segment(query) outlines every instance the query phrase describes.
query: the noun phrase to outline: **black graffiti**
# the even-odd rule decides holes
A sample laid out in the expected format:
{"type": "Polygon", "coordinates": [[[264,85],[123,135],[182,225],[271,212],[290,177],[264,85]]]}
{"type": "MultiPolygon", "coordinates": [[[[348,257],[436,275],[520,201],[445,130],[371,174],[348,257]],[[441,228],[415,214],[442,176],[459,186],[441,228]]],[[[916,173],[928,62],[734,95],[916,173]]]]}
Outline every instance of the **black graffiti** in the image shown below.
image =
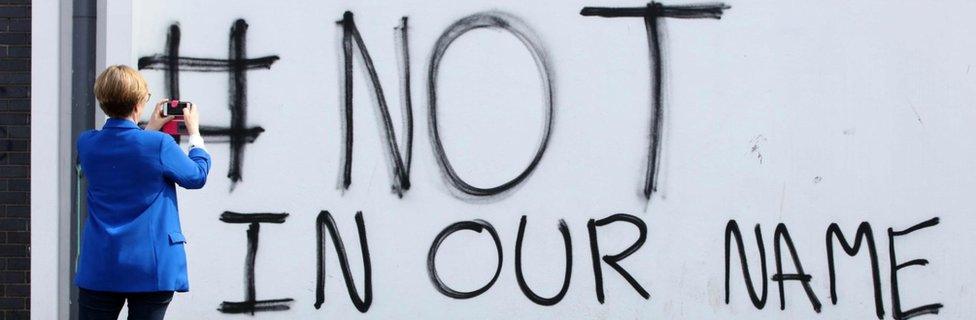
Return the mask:
{"type": "Polygon", "coordinates": [[[891,297],[895,319],[909,319],[918,316],[928,314],[938,314],[943,305],[940,303],[934,303],[925,305],[910,309],[902,312],[898,279],[898,271],[909,266],[924,266],[928,264],[928,260],[924,259],[915,259],[902,263],[898,263],[896,258],[894,242],[894,237],[899,236],[904,236],[921,229],[936,226],[939,222],[939,218],[936,217],[913,226],[907,229],[899,231],[895,231],[891,228],[887,229],[889,244],[890,272],[891,284],[891,297]]]}
{"type": "MultiPolygon", "coordinates": [[[[466,299],[475,297],[489,290],[499,277],[503,261],[503,252],[500,239],[492,224],[485,220],[474,220],[457,222],[448,226],[440,232],[434,240],[428,252],[427,260],[428,274],[435,289],[446,296],[457,299],[466,299]],[[463,292],[452,289],[439,278],[435,263],[437,252],[443,241],[456,231],[468,230],[480,233],[485,229],[493,241],[496,248],[498,263],[492,279],[478,290],[463,292]]],[[[602,256],[602,261],[618,272],[643,298],[649,299],[649,294],[619,262],[636,252],[646,240],[647,230],[645,223],[636,216],[619,213],[599,220],[589,219],[587,226],[590,238],[590,247],[593,264],[597,298],[600,303],[604,303],[604,296],[601,257],[595,228],[617,222],[626,222],[638,227],[638,237],[633,244],[618,254],[602,256]]],[[[563,282],[559,292],[551,297],[543,297],[533,292],[526,282],[523,271],[522,250],[527,222],[527,216],[523,215],[520,220],[515,247],[515,272],[517,284],[525,296],[534,303],[545,306],[551,306],[559,303],[567,294],[572,277],[572,242],[568,226],[563,219],[559,220],[558,228],[562,236],[565,252],[565,266],[563,282]]]]}
{"type": "Polygon", "coordinates": [[[284,223],[288,215],[285,213],[247,213],[243,214],[234,212],[226,211],[220,215],[220,220],[227,223],[274,223],[279,224],[284,223]]]}
{"type": "Polygon", "coordinates": [[[725,232],[725,303],[730,304],[730,243],[734,237],[736,242],[740,261],[740,266],[748,293],[753,304],[758,309],[763,309],[766,303],[768,290],[766,259],[765,249],[759,223],[755,227],[755,235],[760,258],[761,275],[760,279],[762,287],[761,295],[757,295],[749,270],[749,265],[745,250],[742,236],[738,225],[735,220],[730,220],[727,225],[725,232]]]}
{"type": "Polygon", "coordinates": [[[833,238],[835,237],[846,254],[852,257],[857,254],[860,250],[862,243],[867,243],[867,249],[870,259],[875,301],[876,315],[878,319],[883,319],[884,314],[884,310],[881,293],[881,284],[877,252],[871,225],[867,222],[862,222],[856,231],[853,246],[846,239],[837,223],[832,223],[828,228],[825,241],[827,253],[831,301],[835,306],[837,303],[836,280],[833,247],[833,238]]]}
{"type": "Polygon", "coordinates": [[[353,67],[353,41],[357,47],[366,67],[378,106],[382,116],[384,132],[389,151],[392,158],[394,181],[392,187],[399,197],[403,197],[403,192],[410,189],[410,167],[412,155],[413,127],[412,101],[410,86],[410,69],[409,50],[407,32],[407,17],[401,17],[401,25],[396,28],[399,33],[398,44],[400,57],[403,61],[401,73],[403,108],[404,106],[406,144],[403,157],[401,156],[386,99],[371,57],[355,23],[351,12],[347,11],[339,23],[343,30],[343,38],[342,42],[344,74],[344,111],[345,139],[343,173],[342,183],[344,189],[348,189],[352,180],[351,174],[353,155],[353,67]]]}
{"type": "Polygon", "coordinates": [[[258,247],[259,232],[261,223],[283,224],[289,213],[237,213],[228,211],[221,214],[220,220],[229,223],[250,224],[247,233],[247,253],[245,261],[245,300],[240,302],[223,301],[217,310],[223,313],[233,314],[246,313],[253,314],[258,311],[282,311],[290,309],[290,303],[295,300],[291,298],[264,300],[257,300],[255,284],[255,264],[258,247]]]}
{"type": "Polygon", "coordinates": [[[476,196],[489,196],[501,193],[517,185],[526,179],[534,170],[539,163],[547,147],[553,123],[553,115],[555,107],[553,97],[554,93],[551,68],[544,48],[533,30],[520,20],[510,15],[497,12],[485,12],[471,15],[456,21],[443,32],[435,43],[430,60],[428,72],[428,97],[429,113],[428,117],[433,148],[440,167],[452,185],[466,194],[476,196]],[[444,149],[440,136],[437,114],[437,78],[441,60],[452,42],[467,32],[480,28],[486,28],[502,30],[512,34],[529,50],[539,71],[543,88],[547,113],[543,136],[535,155],[527,167],[514,178],[497,186],[485,188],[473,186],[462,179],[451,164],[444,149]]]}
{"type": "Polygon", "coordinates": [[[492,225],[486,221],[477,219],[470,221],[463,221],[452,224],[447,227],[439,233],[433,242],[428,252],[427,263],[428,275],[436,290],[449,297],[457,299],[467,299],[475,297],[487,291],[497,280],[500,274],[503,261],[503,256],[502,249],[499,237],[496,231],[492,225]],[[441,280],[437,272],[435,261],[438,250],[443,241],[452,234],[462,230],[468,230],[480,233],[485,229],[491,237],[497,250],[497,268],[491,280],[482,287],[473,291],[465,292],[458,291],[451,288],[441,280]]]}
{"type": "Polygon", "coordinates": [[[778,282],[779,295],[780,299],[780,309],[785,311],[785,294],[784,281],[799,281],[803,287],[807,296],[811,303],[814,310],[818,313],[821,311],[822,304],[813,292],[810,283],[812,276],[804,272],[801,262],[799,258],[793,241],[784,223],[779,223],[774,232],[774,248],[776,267],[777,273],[772,276],[772,280],[778,282]],[[796,273],[784,274],[782,264],[782,252],[780,244],[784,241],[790,253],[791,260],[795,266],[796,273]]]}
{"type": "Polygon", "coordinates": [[[695,19],[705,18],[714,19],[720,19],[724,11],[731,7],[722,3],[697,4],[687,5],[665,5],[655,2],[649,2],[646,7],[615,8],[597,7],[585,7],[579,12],[583,16],[595,16],[611,18],[624,17],[636,17],[643,18],[646,30],[650,52],[652,79],[651,83],[652,97],[652,116],[650,122],[650,141],[643,194],[649,200],[652,194],[657,191],[657,181],[664,108],[662,87],[663,87],[663,61],[661,49],[661,42],[662,32],[659,27],[659,19],[664,18],[695,19]]]}
{"type": "Polygon", "coordinates": [[[203,136],[227,138],[230,146],[230,162],[227,176],[231,181],[231,191],[242,178],[242,162],[245,144],[254,142],[264,130],[261,126],[247,127],[247,71],[257,69],[270,69],[271,65],[280,58],[276,55],[254,58],[246,58],[246,32],[249,25],[242,19],[237,19],[230,30],[228,59],[196,58],[179,56],[179,50],[181,33],[178,24],[172,24],[167,35],[166,53],[139,58],[138,69],[163,70],[168,98],[180,99],[179,78],[180,71],[203,72],[227,72],[229,76],[229,107],[231,116],[230,127],[201,126],[200,131],[203,136]]]}
{"type": "Polygon", "coordinates": [[[325,250],[326,244],[323,233],[327,227],[339,260],[339,263],[349,296],[357,310],[363,313],[367,312],[372,302],[372,289],[371,266],[365,227],[361,210],[355,214],[355,218],[358,230],[360,245],[362,252],[364,279],[364,297],[360,298],[352,277],[343,241],[330,212],[322,210],[316,220],[317,252],[316,297],[315,308],[319,309],[324,302],[325,270],[325,250]]]}
{"type": "Polygon", "coordinates": [[[554,305],[561,301],[567,292],[569,287],[572,273],[572,248],[571,237],[566,222],[560,219],[558,228],[563,237],[565,250],[565,268],[563,284],[559,292],[554,296],[550,298],[541,297],[532,291],[527,284],[522,269],[522,246],[524,238],[527,217],[523,215],[520,221],[515,250],[515,269],[516,277],[519,287],[524,294],[533,302],[540,305],[549,306],[554,305]]]}
{"type": "MultiPolygon", "coordinates": [[[[855,234],[853,244],[847,240],[837,223],[830,224],[825,235],[831,302],[836,305],[838,298],[836,290],[836,276],[834,256],[834,242],[839,243],[846,254],[853,257],[866,248],[871,264],[875,310],[875,315],[879,320],[884,318],[884,310],[881,292],[881,277],[876,245],[871,225],[867,222],[861,222],[855,234]]],[[[804,272],[793,241],[785,224],[780,223],[775,230],[774,239],[777,273],[770,278],[779,283],[780,309],[785,311],[784,281],[799,281],[803,286],[806,294],[816,312],[820,312],[822,306],[809,284],[813,276],[804,272]],[[797,273],[783,275],[781,243],[785,243],[797,273]]],[[[940,218],[936,217],[915,225],[899,232],[888,227],[889,252],[891,279],[891,301],[895,319],[906,319],[927,314],[938,314],[943,305],[937,302],[902,311],[898,281],[898,273],[901,269],[911,266],[923,266],[928,264],[927,259],[915,259],[899,264],[896,259],[894,237],[904,236],[921,229],[936,226],[940,218]]],[[[765,249],[758,223],[755,230],[763,275],[761,297],[755,293],[749,271],[749,266],[738,225],[735,220],[729,220],[725,233],[725,278],[726,304],[730,303],[729,296],[730,278],[731,242],[733,238],[737,242],[740,261],[746,286],[753,304],[758,309],[762,309],[765,304],[767,283],[766,272],[765,249]]]]}
{"type": "Polygon", "coordinates": [[[638,282],[632,275],[619,265],[619,262],[637,251],[644,243],[646,239],[647,229],[646,224],[636,216],[620,213],[598,220],[590,219],[587,224],[590,241],[590,247],[595,279],[597,300],[602,304],[605,300],[603,284],[602,267],[600,261],[600,252],[597,238],[596,227],[603,226],[616,222],[626,222],[635,225],[638,229],[639,233],[638,238],[633,244],[623,251],[614,255],[605,255],[601,258],[605,263],[615,270],[645,299],[649,299],[650,295],[638,282]]]}

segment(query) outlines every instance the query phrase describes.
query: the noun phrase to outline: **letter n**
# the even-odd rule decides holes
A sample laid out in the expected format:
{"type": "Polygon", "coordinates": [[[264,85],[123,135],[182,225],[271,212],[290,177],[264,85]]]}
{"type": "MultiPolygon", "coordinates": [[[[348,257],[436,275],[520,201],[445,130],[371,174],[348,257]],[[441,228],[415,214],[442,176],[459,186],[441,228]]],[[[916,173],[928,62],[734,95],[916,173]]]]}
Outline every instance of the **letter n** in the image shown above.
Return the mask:
{"type": "Polygon", "coordinates": [[[367,312],[372,301],[371,267],[364,223],[361,211],[356,214],[355,218],[358,230],[363,262],[364,282],[364,298],[360,298],[352,277],[343,241],[336,227],[335,221],[329,212],[322,210],[316,219],[317,251],[316,301],[314,306],[318,310],[324,302],[325,266],[325,258],[324,254],[326,243],[323,234],[326,227],[330,235],[339,260],[340,266],[349,296],[356,308],[363,313],[367,312]]]}
{"type": "Polygon", "coordinates": [[[343,30],[342,46],[343,50],[344,80],[344,110],[345,138],[344,161],[342,184],[344,189],[348,189],[351,183],[351,173],[353,153],[353,41],[358,48],[370,78],[371,84],[382,118],[386,141],[391,156],[394,178],[392,188],[401,198],[404,191],[409,190],[410,186],[409,175],[412,151],[413,123],[410,87],[409,51],[407,33],[407,17],[402,17],[400,26],[396,28],[399,32],[398,36],[400,53],[400,60],[402,60],[401,82],[403,91],[402,95],[405,120],[406,139],[405,154],[401,156],[386,99],[372,60],[353,19],[353,14],[347,11],[340,22],[343,30]]]}
{"type": "Polygon", "coordinates": [[[735,220],[730,220],[727,225],[725,233],[725,300],[726,304],[730,304],[730,276],[731,242],[734,237],[737,246],[741,269],[744,277],[745,284],[753,304],[758,309],[763,309],[766,303],[768,283],[767,278],[767,271],[765,249],[759,223],[755,227],[755,234],[760,257],[761,277],[762,290],[760,295],[757,294],[753,284],[746,255],[742,237],[738,224],[735,220]]]}

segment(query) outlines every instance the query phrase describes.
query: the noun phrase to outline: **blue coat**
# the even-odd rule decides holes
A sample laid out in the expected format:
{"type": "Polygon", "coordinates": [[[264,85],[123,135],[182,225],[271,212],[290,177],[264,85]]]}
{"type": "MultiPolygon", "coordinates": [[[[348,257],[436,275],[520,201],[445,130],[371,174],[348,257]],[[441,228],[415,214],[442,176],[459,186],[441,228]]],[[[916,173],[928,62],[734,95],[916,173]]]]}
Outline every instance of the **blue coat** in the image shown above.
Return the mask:
{"type": "Polygon", "coordinates": [[[77,286],[91,290],[125,292],[168,291],[185,292],[189,290],[184,242],[179,219],[175,183],[190,190],[204,187],[211,163],[210,155],[203,148],[192,148],[187,155],[169,134],[141,130],[132,120],[109,118],[101,130],[90,130],[80,135],[77,141],[78,156],[83,173],[87,180],[88,217],[85,222],[75,281],[77,286]]]}

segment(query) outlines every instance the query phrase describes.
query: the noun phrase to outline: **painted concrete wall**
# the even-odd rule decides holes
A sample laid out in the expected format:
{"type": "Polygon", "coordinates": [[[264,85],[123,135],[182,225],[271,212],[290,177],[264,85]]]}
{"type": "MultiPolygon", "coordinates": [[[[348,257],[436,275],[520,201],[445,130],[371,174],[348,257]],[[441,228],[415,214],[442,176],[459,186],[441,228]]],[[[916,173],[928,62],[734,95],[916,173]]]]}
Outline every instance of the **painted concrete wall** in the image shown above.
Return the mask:
{"type": "Polygon", "coordinates": [[[913,310],[958,320],[975,311],[967,296],[974,284],[973,219],[968,197],[976,178],[971,169],[976,145],[968,141],[976,115],[976,72],[968,72],[976,54],[975,24],[964,13],[976,8],[967,0],[940,4],[869,2],[728,2],[732,8],[652,6],[637,2],[411,1],[342,2],[140,1],[106,26],[107,35],[132,34],[105,45],[118,61],[141,66],[156,97],[176,94],[201,106],[214,166],[205,189],[180,192],[180,208],[189,259],[190,293],[177,295],[169,311],[173,318],[231,318],[242,311],[263,319],[307,319],[316,317],[511,318],[837,319],[909,316],[913,310]],[[836,234],[853,247],[859,226],[864,236],[852,258],[836,234]],[[337,256],[333,235],[341,235],[345,262],[337,256]],[[407,95],[412,106],[412,145],[408,136],[407,95]],[[742,270],[746,264],[755,296],[753,302],[742,270]],[[364,59],[364,46],[371,59],[375,82],[364,59]],[[587,10],[583,7],[635,8],[631,10],[587,10]],[[350,70],[345,62],[344,39],[349,44],[350,70]],[[651,16],[605,18],[588,14],[651,16]]]}

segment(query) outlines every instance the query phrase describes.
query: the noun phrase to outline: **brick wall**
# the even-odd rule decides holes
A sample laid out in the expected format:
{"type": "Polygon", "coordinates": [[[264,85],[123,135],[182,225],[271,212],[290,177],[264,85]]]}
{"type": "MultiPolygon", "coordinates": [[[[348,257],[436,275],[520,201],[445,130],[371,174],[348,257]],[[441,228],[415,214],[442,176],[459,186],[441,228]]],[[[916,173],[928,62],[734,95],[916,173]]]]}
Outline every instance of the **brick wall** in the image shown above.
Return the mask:
{"type": "Polygon", "coordinates": [[[30,102],[31,0],[0,0],[0,319],[29,319],[30,267],[30,102]]]}

